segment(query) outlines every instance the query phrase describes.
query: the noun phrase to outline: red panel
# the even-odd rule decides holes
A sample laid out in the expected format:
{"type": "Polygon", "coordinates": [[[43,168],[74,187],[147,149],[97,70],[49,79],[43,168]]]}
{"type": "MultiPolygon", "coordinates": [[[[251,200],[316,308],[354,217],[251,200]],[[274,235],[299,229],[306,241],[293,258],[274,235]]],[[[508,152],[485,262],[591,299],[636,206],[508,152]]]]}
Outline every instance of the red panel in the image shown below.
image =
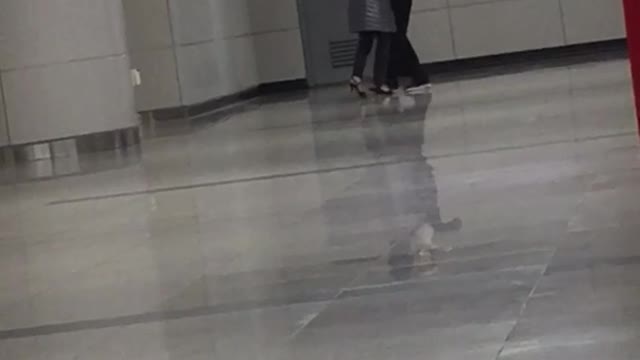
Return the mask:
{"type": "Polygon", "coordinates": [[[636,103],[636,113],[639,125],[640,125],[640,0],[623,0],[624,4],[627,29],[629,55],[631,66],[636,103]]]}

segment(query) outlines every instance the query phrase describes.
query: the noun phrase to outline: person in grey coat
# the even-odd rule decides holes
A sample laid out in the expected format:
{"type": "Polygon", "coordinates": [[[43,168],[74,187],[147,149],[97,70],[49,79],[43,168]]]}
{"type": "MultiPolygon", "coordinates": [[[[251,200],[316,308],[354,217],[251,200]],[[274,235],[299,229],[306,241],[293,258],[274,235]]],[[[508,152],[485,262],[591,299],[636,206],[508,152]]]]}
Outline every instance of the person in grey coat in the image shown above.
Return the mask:
{"type": "Polygon", "coordinates": [[[349,0],[348,13],[350,32],[359,34],[359,41],[350,86],[352,90],[357,92],[362,97],[367,97],[362,85],[362,79],[368,56],[372,49],[374,41],[377,41],[377,45],[374,72],[374,92],[380,94],[392,94],[387,82],[387,74],[389,62],[392,35],[396,32],[395,18],[391,5],[391,0],[349,0]]]}

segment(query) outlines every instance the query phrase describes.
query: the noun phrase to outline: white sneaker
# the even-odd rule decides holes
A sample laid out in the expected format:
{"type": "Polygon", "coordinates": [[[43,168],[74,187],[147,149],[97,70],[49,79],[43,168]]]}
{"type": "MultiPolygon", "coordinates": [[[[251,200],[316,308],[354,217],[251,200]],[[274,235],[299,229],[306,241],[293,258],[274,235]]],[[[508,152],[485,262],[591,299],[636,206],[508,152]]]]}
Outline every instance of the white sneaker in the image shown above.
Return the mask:
{"type": "Polygon", "coordinates": [[[423,84],[406,88],[406,92],[409,94],[423,94],[431,90],[433,84],[429,83],[424,83],[426,84],[423,84]]]}

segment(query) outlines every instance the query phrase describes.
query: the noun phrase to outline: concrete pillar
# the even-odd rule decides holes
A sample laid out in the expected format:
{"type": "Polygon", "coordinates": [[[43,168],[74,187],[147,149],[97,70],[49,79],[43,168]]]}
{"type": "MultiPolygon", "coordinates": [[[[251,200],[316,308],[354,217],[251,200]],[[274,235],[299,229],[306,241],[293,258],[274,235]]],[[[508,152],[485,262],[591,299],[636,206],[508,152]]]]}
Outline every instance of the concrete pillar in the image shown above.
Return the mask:
{"type": "Polygon", "coordinates": [[[0,5],[0,81],[3,100],[0,104],[0,145],[21,145],[131,128],[137,125],[125,38],[122,4],[121,0],[1,0],[0,5]]]}

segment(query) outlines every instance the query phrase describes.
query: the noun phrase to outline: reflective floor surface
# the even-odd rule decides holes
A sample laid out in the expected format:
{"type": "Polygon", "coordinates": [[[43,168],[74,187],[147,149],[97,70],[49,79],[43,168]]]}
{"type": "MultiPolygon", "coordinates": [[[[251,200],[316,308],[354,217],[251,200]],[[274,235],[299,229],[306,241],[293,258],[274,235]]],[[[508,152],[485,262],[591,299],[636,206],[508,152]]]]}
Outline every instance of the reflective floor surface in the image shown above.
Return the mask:
{"type": "Polygon", "coordinates": [[[250,104],[219,122],[200,121],[166,129],[144,143],[134,161],[120,161],[116,167],[44,181],[13,181],[0,188],[0,359],[181,360],[211,359],[308,360],[464,360],[601,360],[636,359],[640,348],[640,165],[627,65],[624,61],[610,61],[438,84],[430,95],[359,101],[342,88],[317,90],[307,96],[250,104]]]}

